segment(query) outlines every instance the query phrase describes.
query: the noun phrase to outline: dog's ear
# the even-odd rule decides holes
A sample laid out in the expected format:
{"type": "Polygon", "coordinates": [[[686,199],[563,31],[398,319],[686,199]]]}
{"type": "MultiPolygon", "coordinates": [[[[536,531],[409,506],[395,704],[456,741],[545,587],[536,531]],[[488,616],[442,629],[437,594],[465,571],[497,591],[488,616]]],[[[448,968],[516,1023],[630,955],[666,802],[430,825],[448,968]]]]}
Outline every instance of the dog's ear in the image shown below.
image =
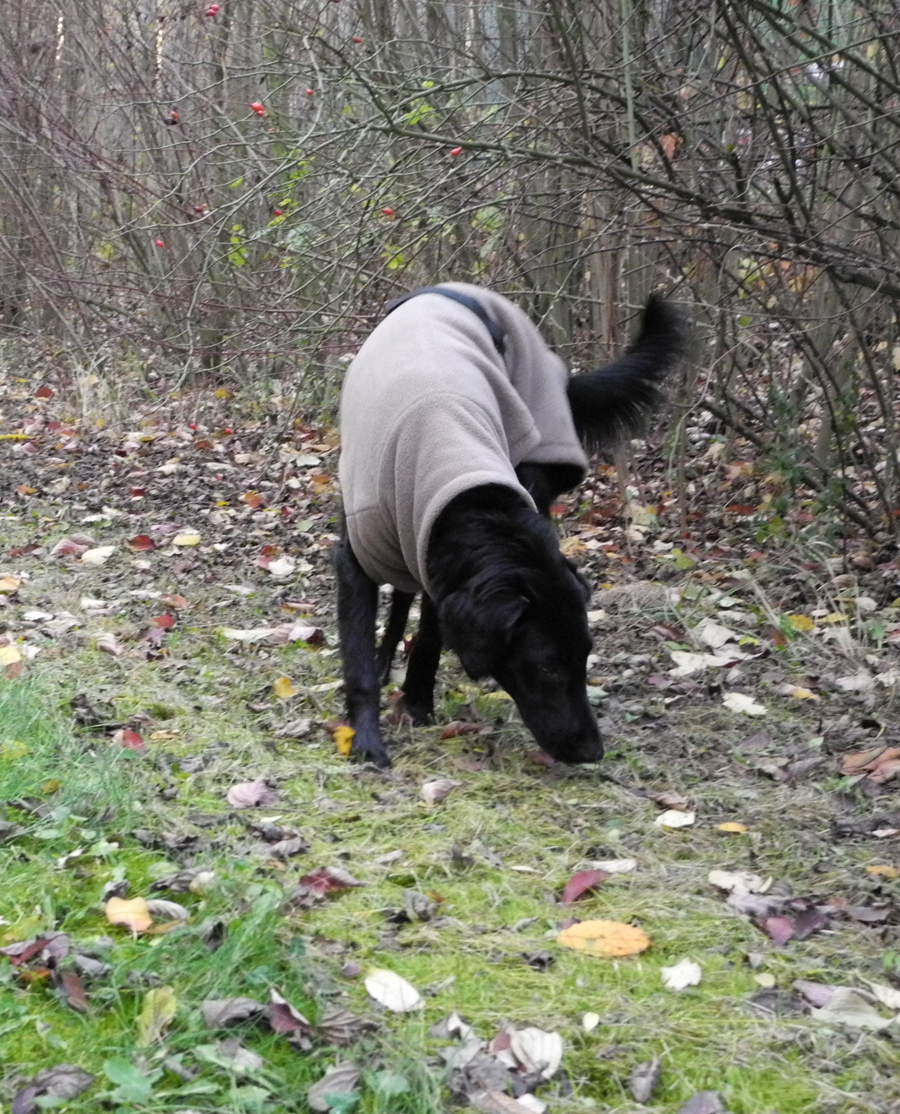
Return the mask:
{"type": "Polygon", "coordinates": [[[528,599],[509,585],[478,587],[467,585],[449,595],[439,605],[440,624],[445,643],[456,652],[466,673],[473,679],[493,674],[502,660],[509,645],[513,629],[528,607],[528,599]]]}

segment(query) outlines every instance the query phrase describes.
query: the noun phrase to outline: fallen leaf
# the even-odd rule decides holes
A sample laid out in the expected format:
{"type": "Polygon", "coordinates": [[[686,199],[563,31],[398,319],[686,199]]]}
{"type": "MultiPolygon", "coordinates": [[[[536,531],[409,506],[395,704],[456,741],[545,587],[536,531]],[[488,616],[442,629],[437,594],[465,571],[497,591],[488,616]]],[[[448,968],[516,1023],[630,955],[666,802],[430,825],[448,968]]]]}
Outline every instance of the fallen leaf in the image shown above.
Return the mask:
{"type": "Polygon", "coordinates": [[[447,778],[441,778],[428,781],[423,784],[420,791],[420,795],[427,804],[436,804],[443,800],[456,788],[461,786],[462,782],[447,778]]]}
{"type": "Polygon", "coordinates": [[[226,800],[233,807],[239,809],[254,808],[273,804],[277,799],[275,793],[264,778],[259,778],[254,781],[236,784],[226,793],[226,800]]]}
{"type": "Polygon", "coordinates": [[[135,552],[139,552],[152,550],[156,548],[156,544],[150,536],[146,535],[139,535],[126,540],[125,544],[127,548],[135,552]]]}
{"type": "MultiPolygon", "coordinates": [[[[13,1098],[9,1114],[35,1114],[39,1109],[36,1099],[45,1095],[61,1101],[70,1101],[85,1092],[95,1081],[95,1077],[74,1064],[62,1063],[43,1069],[23,1088],[13,1098]]],[[[53,1106],[60,1105],[56,1101],[53,1106]]]]}
{"type": "Polygon", "coordinates": [[[185,922],[189,920],[190,912],[185,906],[173,901],[158,899],[152,899],[146,902],[149,913],[155,918],[162,918],[166,920],[185,922]]]}
{"type": "Polygon", "coordinates": [[[106,918],[110,924],[126,927],[135,935],[146,931],[153,923],[146,900],[140,897],[129,899],[113,897],[106,903],[105,910],[106,918]]]}
{"type": "Polygon", "coordinates": [[[201,536],[199,532],[192,530],[186,530],[176,534],[172,539],[172,545],[179,547],[194,547],[200,544],[201,540],[201,536]]]}
{"type": "Polygon", "coordinates": [[[280,699],[289,699],[297,695],[297,691],[294,688],[291,680],[288,676],[284,676],[277,679],[273,684],[273,691],[276,697],[280,699]]]}
{"type": "Polygon", "coordinates": [[[268,562],[266,569],[273,578],[278,579],[285,579],[293,574],[296,568],[296,561],[286,556],[268,562]]]}
{"type": "Polygon", "coordinates": [[[833,1024],[845,1025],[852,1028],[882,1029],[892,1024],[893,1019],[884,1019],[871,1003],[854,990],[847,988],[837,988],[824,1007],[810,1009],[810,1015],[817,1020],[833,1024]]]}
{"type": "Polygon", "coordinates": [[[751,697],[745,694],[737,692],[730,692],[723,699],[723,706],[734,712],[751,716],[761,716],[767,714],[766,708],[751,697]]]}
{"type": "Polygon", "coordinates": [[[740,834],[748,832],[749,830],[748,826],[739,822],[726,822],[718,826],[717,830],[724,833],[733,833],[740,834]]]}
{"type": "Polygon", "coordinates": [[[629,1091],[637,1103],[644,1105],[649,1102],[660,1081],[661,1075],[661,1060],[656,1056],[653,1060],[636,1065],[631,1073],[628,1086],[629,1091]]]}
{"type": "MultiPolygon", "coordinates": [[[[328,1068],[324,1076],[307,1090],[307,1103],[310,1109],[318,1114],[328,1114],[334,1104],[328,1100],[333,1096],[345,1096],[355,1093],[361,1070],[352,1061],[346,1061],[340,1064],[328,1068]]],[[[350,1109],[344,1105],[343,1110],[350,1109]]]]}
{"type": "Polygon", "coordinates": [[[872,992],[879,1002],[886,1007],[896,1012],[900,1010],[900,991],[892,987],[866,980],[872,992]]]}
{"type": "Polygon", "coordinates": [[[10,645],[0,646],[0,664],[5,665],[15,665],[23,660],[23,656],[16,646],[10,645]]]}
{"type": "Polygon", "coordinates": [[[601,957],[623,957],[640,953],[650,946],[650,940],[644,931],[634,926],[609,920],[588,920],[574,925],[561,931],[557,937],[557,942],[566,947],[589,955],[601,957]]]}
{"type": "Polygon", "coordinates": [[[670,990],[678,991],[691,986],[699,985],[702,979],[702,971],[700,965],[686,957],[675,965],[670,967],[661,967],[660,971],[664,986],[670,990]]]}
{"type": "Polygon", "coordinates": [[[673,809],[669,809],[660,814],[654,821],[654,827],[668,829],[676,829],[691,826],[695,823],[696,817],[696,813],[692,811],[684,811],[673,809]]]}
{"type": "Polygon", "coordinates": [[[801,632],[808,632],[815,629],[815,623],[812,619],[805,615],[799,614],[787,615],[788,622],[792,629],[801,632]]]}
{"type": "Polygon", "coordinates": [[[777,691],[782,695],[787,695],[796,699],[818,701],[820,700],[820,696],[809,689],[802,687],[789,684],[784,684],[777,691]]]}
{"type": "Polygon", "coordinates": [[[138,1046],[146,1048],[156,1043],[174,1019],[177,1009],[177,1000],[173,986],[163,986],[152,989],[145,994],[141,1012],[137,1018],[138,1046]]]}
{"type": "Polygon", "coordinates": [[[600,1015],[590,1011],[583,1014],[581,1021],[582,1027],[585,1032],[589,1033],[598,1027],[601,1020],[600,1015]]]}
{"type": "Polygon", "coordinates": [[[117,547],[114,545],[108,545],[85,550],[81,553],[80,560],[83,564],[91,566],[100,566],[104,564],[115,551],[117,547]]]}
{"type": "Polygon", "coordinates": [[[346,725],[340,725],[334,729],[333,735],[338,754],[346,757],[350,755],[352,747],[352,741],[355,734],[354,728],[346,725]]]}
{"type": "Polygon", "coordinates": [[[481,732],[484,728],[483,724],[464,721],[452,721],[439,731],[439,739],[443,741],[458,737],[481,732]]]}
{"type": "Polygon", "coordinates": [[[18,578],[10,576],[0,578],[0,594],[10,594],[16,592],[21,587],[22,581],[18,578]]]}
{"type": "Polygon", "coordinates": [[[371,971],[364,981],[366,989],[371,997],[392,1012],[408,1012],[422,1008],[425,1001],[414,986],[395,972],[382,968],[376,968],[371,971]]]}
{"type": "Polygon", "coordinates": [[[147,751],[146,745],[140,734],[133,730],[128,728],[120,728],[114,732],[111,738],[112,743],[125,749],[141,752],[147,751]]]}
{"type": "Polygon", "coordinates": [[[70,970],[59,975],[59,987],[67,1005],[78,1012],[87,1013],[89,1008],[85,989],[77,973],[70,970]]]}
{"type": "Polygon", "coordinates": [[[210,1029],[222,1028],[242,1021],[261,1016],[265,1011],[266,1007],[258,1001],[245,997],[234,997],[230,998],[207,1000],[201,1003],[200,1008],[204,1023],[210,1029]]]}
{"type": "Polygon", "coordinates": [[[747,894],[764,892],[768,884],[757,874],[747,871],[740,871],[732,872],[720,870],[711,870],[708,875],[708,881],[719,889],[738,894],[747,894]]]}
{"type": "Polygon", "coordinates": [[[788,942],[794,935],[794,925],[792,919],[786,916],[773,916],[765,919],[761,927],[775,944],[782,945],[788,942]]]}
{"type": "Polygon", "coordinates": [[[510,1042],[510,1050],[523,1071],[530,1075],[537,1074],[544,1080],[550,1079],[558,1070],[562,1062],[563,1042],[559,1033],[554,1031],[548,1032],[535,1027],[528,1027],[520,1030],[514,1029],[509,1030],[510,1042]]]}
{"type": "Polygon", "coordinates": [[[869,875],[880,876],[895,879],[900,875],[900,871],[897,867],[887,864],[877,864],[864,867],[866,871],[869,875]]]}
{"type": "MultiPolygon", "coordinates": [[[[265,1065],[264,1059],[253,1051],[247,1048],[236,1038],[228,1038],[209,1045],[201,1045],[194,1048],[193,1053],[200,1059],[239,1074],[260,1071],[265,1065]]],[[[185,1110],[180,1114],[189,1114],[185,1110]]]]}
{"type": "Polygon", "coordinates": [[[560,904],[571,904],[585,894],[593,890],[610,876],[602,870],[587,870],[578,872],[569,879],[565,886],[560,899],[560,904]]]}
{"type": "Polygon", "coordinates": [[[679,1107],[678,1114],[728,1114],[719,1092],[714,1091],[702,1091],[695,1094],[679,1107]]]}
{"type": "Polygon", "coordinates": [[[685,811],[689,811],[690,808],[689,803],[681,794],[675,791],[666,791],[652,795],[653,802],[661,808],[668,810],[685,811]]]}
{"type": "Polygon", "coordinates": [[[628,873],[636,869],[637,865],[637,860],[632,858],[623,858],[619,859],[596,861],[590,864],[592,868],[609,874],[628,873]]]}
{"type": "Polygon", "coordinates": [[[312,1024],[275,989],[270,989],[269,1023],[272,1030],[277,1033],[286,1034],[301,1034],[308,1037],[312,1030],[312,1024]]]}
{"type": "Polygon", "coordinates": [[[710,618],[706,618],[694,629],[693,633],[700,641],[714,650],[719,648],[731,641],[737,642],[740,636],[735,632],[717,623],[710,618]]]}
{"type": "Polygon", "coordinates": [[[835,683],[843,692],[859,692],[864,693],[870,691],[874,685],[874,678],[868,671],[863,669],[852,675],[845,677],[836,679],[835,683]]]}
{"type": "Polygon", "coordinates": [[[364,886],[366,883],[359,880],[342,868],[331,866],[323,866],[300,878],[298,890],[293,893],[292,897],[305,894],[310,894],[322,897],[329,893],[349,888],[364,886]]]}

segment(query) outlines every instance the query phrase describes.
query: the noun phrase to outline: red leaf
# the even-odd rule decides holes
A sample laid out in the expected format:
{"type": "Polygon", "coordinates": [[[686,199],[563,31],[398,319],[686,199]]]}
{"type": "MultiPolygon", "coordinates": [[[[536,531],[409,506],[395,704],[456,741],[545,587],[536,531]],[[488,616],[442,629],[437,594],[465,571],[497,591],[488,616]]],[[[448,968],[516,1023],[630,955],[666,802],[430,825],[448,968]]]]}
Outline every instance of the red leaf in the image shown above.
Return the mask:
{"type": "Polygon", "coordinates": [[[156,547],[153,539],[146,535],[138,535],[130,539],[126,540],[125,544],[131,551],[145,551],[154,549],[156,547]]]}
{"type": "Polygon", "coordinates": [[[330,892],[365,885],[345,871],[334,867],[324,866],[300,878],[300,885],[306,892],[322,896],[330,892]]]}
{"type": "Polygon", "coordinates": [[[144,752],[146,749],[146,745],[140,734],[131,729],[123,728],[116,731],[112,737],[112,741],[120,747],[138,752],[144,752]]]}
{"type": "Polygon", "coordinates": [[[0,949],[0,954],[4,954],[9,958],[11,965],[16,966],[25,964],[36,955],[40,953],[48,943],[48,937],[39,937],[27,942],[10,945],[0,949]]]}
{"type": "Polygon", "coordinates": [[[172,629],[176,622],[176,617],[168,613],[167,613],[154,617],[151,621],[157,626],[166,630],[172,629]]]}
{"type": "Polygon", "coordinates": [[[49,399],[53,397],[55,392],[50,388],[46,386],[40,386],[33,397],[41,399],[49,399]]]}
{"type": "Polygon", "coordinates": [[[607,872],[600,870],[588,870],[575,873],[566,884],[560,899],[560,904],[571,904],[588,892],[593,890],[610,876],[607,872]]]}
{"type": "Polygon", "coordinates": [[[66,971],[59,977],[60,988],[67,1004],[76,1011],[82,1013],[88,1012],[88,1004],[85,989],[75,971],[66,971]]]}
{"type": "Polygon", "coordinates": [[[439,737],[441,740],[445,740],[461,736],[477,733],[481,731],[483,725],[476,723],[457,721],[452,721],[441,730],[439,737]]]}

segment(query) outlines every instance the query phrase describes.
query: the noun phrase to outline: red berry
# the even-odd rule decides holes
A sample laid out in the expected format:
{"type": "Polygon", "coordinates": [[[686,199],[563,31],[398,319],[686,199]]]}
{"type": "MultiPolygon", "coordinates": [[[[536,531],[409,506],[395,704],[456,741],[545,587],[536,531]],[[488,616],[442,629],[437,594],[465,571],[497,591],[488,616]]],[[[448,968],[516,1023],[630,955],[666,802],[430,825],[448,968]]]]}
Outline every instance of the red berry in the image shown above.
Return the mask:
{"type": "Polygon", "coordinates": [[[355,36],[352,38],[352,42],[356,44],[361,44],[363,40],[359,37],[355,36]]]}
{"type": "Polygon", "coordinates": [[[196,430],[196,424],[194,423],[189,423],[189,428],[192,430],[196,430]]]}
{"type": "Polygon", "coordinates": [[[156,246],[160,248],[164,248],[165,246],[164,241],[161,239],[156,239],[155,242],[156,246]]]}
{"type": "Polygon", "coordinates": [[[273,210],[273,212],[275,216],[279,216],[283,215],[283,210],[277,208],[273,210]]]}
{"type": "Polygon", "coordinates": [[[450,151],[450,155],[455,158],[460,155],[463,151],[463,147],[456,147],[450,151]]]}
{"type": "Polygon", "coordinates": [[[394,211],[391,207],[386,207],[381,210],[382,214],[390,217],[394,215],[394,211]]]}
{"type": "Polygon", "coordinates": [[[229,427],[224,427],[223,432],[226,434],[232,434],[233,430],[229,427]]]}
{"type": "Polygon", "coordinates": [[[307,96],[313,96],[315,91],[311,88],[307,88],[305,91],[307,96]]]}
{"type": "Polygon", "coordinates": [[[265,107],[263,103],[258,101],[256,102],[252,102],[250,105],[251,110],[258,115],[263,116],[265,112],[265,107]]]}

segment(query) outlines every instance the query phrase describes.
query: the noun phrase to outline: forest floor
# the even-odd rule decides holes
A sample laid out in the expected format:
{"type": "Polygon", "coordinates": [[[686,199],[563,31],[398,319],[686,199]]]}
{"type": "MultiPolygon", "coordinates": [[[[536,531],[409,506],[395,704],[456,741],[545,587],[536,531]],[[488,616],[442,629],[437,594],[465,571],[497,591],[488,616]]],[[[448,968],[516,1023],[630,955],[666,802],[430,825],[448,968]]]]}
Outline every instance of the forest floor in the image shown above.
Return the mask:
{"type": "Polygon", "coordinates": [[[602,764],[578,769],[550,763],[533,745],[505,694],[469,683],[450,654],[442,661],[439,723],[423,730],[391,724],[392,771],[354,765],[338,751],[341,698],[330,549],[337,535],[336,437],[330,429],[280,421],[287,399],[258,404],[221,389],[132,404],[64,391],[31,375],[0,379],[0,620],[0,786],[0,1109],[18,1114],[54,1107],[150,1112],[437,1111],[460,1105],[486,1111],[618,1112],[883,1114],[899,1111],[900,823],[892,779],[900,770],[900,569],[894,555],[845,540],[829,542],[811,508],[780,515],[784,480],[702,424],[693,429],[686,489],[677,500],[657,451],[634,449],[640,488],[624,495],[611,465],[558,509],[562,544],[597,588],[589,612],[596,643],[588,677],[608,748],[602,764]],[[639,926],[650,947],[614,959],[561,945],[560,929],[577,919],[639,926]]]}

